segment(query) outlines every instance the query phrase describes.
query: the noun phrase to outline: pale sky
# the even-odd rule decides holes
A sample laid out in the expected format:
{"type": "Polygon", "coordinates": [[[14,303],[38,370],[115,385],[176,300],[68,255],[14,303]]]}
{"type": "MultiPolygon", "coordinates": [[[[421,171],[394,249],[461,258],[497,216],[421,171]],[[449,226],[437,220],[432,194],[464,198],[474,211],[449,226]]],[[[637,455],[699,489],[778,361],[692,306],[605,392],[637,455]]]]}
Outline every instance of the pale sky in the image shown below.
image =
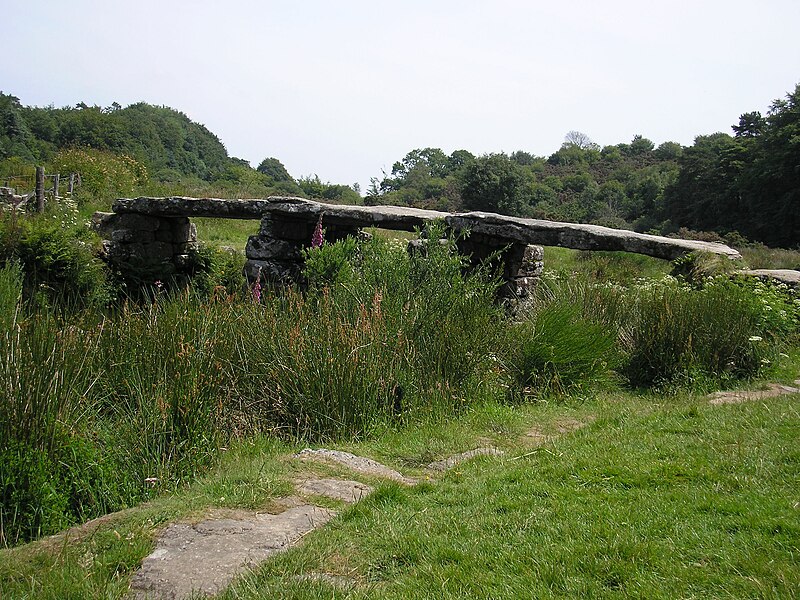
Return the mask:
{"type": "Polygon", "coordinates": [[[415,0],[398,1],[154,0],[0,0],[4,36],[0,56],[0,91],[18,96],[25,105],[128,104],[140,101],[173,107],[206,126],[222,140],[230,155],[246,159],[255,166],[268,155],[280,159],[295,178],[316,173],[325,182],[365,185],[414,148],[439,147],[448,153],[462,148],[478,154],[522,149],[544,157],[558,150],[568,130],[581,130],[601,145],[628,142],[639,133],[659,144],[668,140],[690,145],[696,135],[729,130],[741,113],[766,109],[800,83],[800,0],[627,1],[415,0]]]}

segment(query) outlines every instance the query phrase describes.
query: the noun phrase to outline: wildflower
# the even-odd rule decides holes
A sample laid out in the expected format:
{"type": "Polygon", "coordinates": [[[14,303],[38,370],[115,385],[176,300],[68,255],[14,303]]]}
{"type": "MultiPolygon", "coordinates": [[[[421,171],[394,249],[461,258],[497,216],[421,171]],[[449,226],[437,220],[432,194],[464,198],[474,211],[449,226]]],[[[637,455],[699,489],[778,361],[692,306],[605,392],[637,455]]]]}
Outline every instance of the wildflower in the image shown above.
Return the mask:
{"type": "Polygon", "coordinates": [[[154,283],[155,287],[160,291],[162,290],[164,286],[162,281],[160,280],[155,280],[154,283]]]}
{"type": "Polygon", "coordinates": [[[262,289],[260,281],[262,268],[259,266],[257,271],[256,280],[253,286],[252,292],[254,301],[256,303],[260,303],[261,299],[261,289],[262,289]]]}
{"type": "Polygon", "coordinates": [[[323,244],[324,240],[323,236],[322,221],[322,214],[320,214],[319,218],[312,236],[311,245],[312,248],[320,248],[323,244]]]}
{"type": "Polygon", "coordinates": [[[762,341],[763,338],[760,336],[754,335],[749,337],[749,341],[751,342],[755,342],[762,341]]]}

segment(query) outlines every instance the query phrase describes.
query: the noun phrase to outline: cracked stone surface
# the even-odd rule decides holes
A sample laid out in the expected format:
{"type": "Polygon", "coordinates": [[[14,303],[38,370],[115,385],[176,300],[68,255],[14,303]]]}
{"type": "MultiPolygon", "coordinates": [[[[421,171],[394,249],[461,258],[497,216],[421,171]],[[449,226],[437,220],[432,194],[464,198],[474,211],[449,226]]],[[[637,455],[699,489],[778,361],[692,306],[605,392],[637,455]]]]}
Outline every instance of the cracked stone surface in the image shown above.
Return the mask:
{"type": "Polygon", "coordinates": [[[343,465],[354,471],[367,475],[371,475],[388,479],[407,485],[413,485],[417,483],[415,479],[406,477],[397,471],[389,467],[371,459],[342,451],[325,449],[313,449],[307,448],[296,454],[295,458],[327,461],[343,465]]]}
{"type": "Polygon", "coordinates": [[[307,495],[317,495],[354,504],[371,493],[375,489],[370,486],[357,481],[321,478],[300,481],[297,485],[297,490],[301,493],[307,495]]]}
{"type": "MultiPolygon", "coordinates": [[[[749,401],[766,399],[788,394],[800,393],[800,388],[776,383],[771,383],[764,390],[741,391],[722,391],[713,393],[707,396],[711,405],[738,404],[749,401]]],[[[795,385],[800,385],[800,379],[794,381],[795,385]]]]}
{"type": "Polygon", "coordinates": [[[795,288],[800,287],[800,270],[780,269],[755,269],[753,270],[745,270],[739,271],[740,274],[754,276],[762,279],[775,280],[795,288]]]}
{"type": "Polygon", "coordinates": [[[507,216],[481,212],[459,213],[455,214],[400,206],[356,206],[327,204],[295,197],[272,197],[265,199],[229,200],[203,198],[169,197],[161,198],[142,197],[130,199],[120,198],[112,205],[115,213],[137,213],[146,215],[195,217],[200,216],[231,218],[258,218],[271,214],[279,217],[315,222],[320,214],[324,214],[326,222],[337,226],[354,227],[376,226],[388,229],[413,230],[431,221],[443,219],[449,227],[457,231],[469,230],[473,235],[482,235],[524,244],[559,246],[585,250],[619,250],[645,254],[670,260],[692,251],[702,251],[723,255],[733,259],[741,258],[739,252],[723,244],[670,238],[593,225],[567,223],[507,216]]]}
{"type": "Polygon", "coordinates": [[[442,460],[433,462],[427,465],[427,469],[438,471],[445,471],[459,464],[478,456],[503,456],[504,452],[495,448],[489,447],[482,447],[464,452],[447,458],[442,460]]]}
{"type": "Polygon", "coordinates": [[[159,536],[156,548],[143,562],[141,568],[133,577],[129,596],[130,600],[161,599],[178,600],[196,594],[212,595],[221,592],[235,576],[257,565],[276,553],[287,550],[309,532],[323,525],[336,515],[335,511],[310,505],[299,505],[278,514],[254,514],[246,519],[223,519],[205,520],[195,525],[180,523],[170,525],[159,536]]]}

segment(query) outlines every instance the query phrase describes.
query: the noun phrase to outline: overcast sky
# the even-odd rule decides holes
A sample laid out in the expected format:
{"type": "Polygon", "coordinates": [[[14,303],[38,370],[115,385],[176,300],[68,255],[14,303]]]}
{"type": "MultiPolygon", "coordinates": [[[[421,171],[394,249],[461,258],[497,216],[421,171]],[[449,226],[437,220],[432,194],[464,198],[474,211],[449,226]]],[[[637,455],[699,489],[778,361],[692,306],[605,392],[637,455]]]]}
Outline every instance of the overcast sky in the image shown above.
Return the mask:
{"type": "Polygon", "coordinates": [[[18,96],[24,105],[129,104],[140,101],[177,108],[218,135],[230,153],[256,165],[268,155],[280,159],[294,177],[317,173],[323,181],[365,185],[412,149],[433,146],[448,152],[462,148],[477,154],[522,149],[544,157],[558,150],[568,130],[581,130],[601,145],[628,142],[638,133],[658,143],[669,140],[690,145],[696,135],[730,130],[742,112],[766,109],[800,82],[800,0],[735,0],[651,2],[644,0],[531,1],[505,0],[308,1],[112,0],[0,0],[4,28],[0,64],[0,91],[18,96]]]}

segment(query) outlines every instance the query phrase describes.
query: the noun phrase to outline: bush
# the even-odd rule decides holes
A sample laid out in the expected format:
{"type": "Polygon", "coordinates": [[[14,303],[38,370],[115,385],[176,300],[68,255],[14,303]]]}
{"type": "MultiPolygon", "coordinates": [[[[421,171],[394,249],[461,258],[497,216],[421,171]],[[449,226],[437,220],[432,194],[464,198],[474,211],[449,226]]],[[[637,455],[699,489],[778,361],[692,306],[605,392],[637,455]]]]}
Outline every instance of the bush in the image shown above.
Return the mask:
{"type": "Polygon", "coordinates": [[[81,306],[102,305],[110,299],[111,295],[105,264],[94,255],[93,247],[97,240],[93,234],[81,226],[69,227],[48,213],[34,218],[19,218],[15,215],[0,216],[0,264],[15,260],[21,264],[24,275],[23,295],[25,299],[45,304],[74,305],[81,306]]]}
{"type": "Polygon", "coordinates": [[[762,310],[749,292],[733,284],[720,280],[715,284],[699,290],[693,290],[677,285],[660,286],[640,292],[636,322],[629,341],[629,356],[623,372],[633,387],[665,386],[684,384],[694,387],[725,379],[754,377],[768,363],[771,352],[762,339],[762,310]]]}
{"type": "Polygon", "coordinates": [[[135,189],[146,184],[148,179],[147,168],[135,159],[125,155],[119,155],[106,151],[88,148],[71,148],[59,151],[51,163],[55,172],[64,174],[77,173],[80,177],[80,186],[76,188],[75,197],[82,202],[101,200],[110,201],[119,196],[131,194],[135,189]]]}

